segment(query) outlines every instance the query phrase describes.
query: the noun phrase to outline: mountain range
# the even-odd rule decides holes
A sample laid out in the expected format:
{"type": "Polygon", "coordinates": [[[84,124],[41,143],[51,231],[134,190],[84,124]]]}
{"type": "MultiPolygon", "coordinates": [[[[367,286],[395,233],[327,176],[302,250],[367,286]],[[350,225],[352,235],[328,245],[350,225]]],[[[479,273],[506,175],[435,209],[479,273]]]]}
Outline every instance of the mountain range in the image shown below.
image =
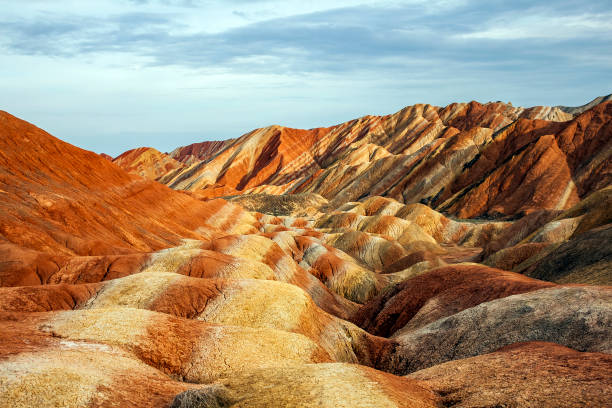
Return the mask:
{"type": "Polygon", "coordinates": [[[367,116],[331,127],[299,130],[276,125],[257,129],[231,140],[194,143],[165,154],[149,146],[130,150],[114,158],[80,149],[9,113],[0,111],[0,406],[25,407],[166,407],[459,407],[608,406],[612,395],[612,103],[610,94],[580,107],[516,107],[509,103],[454,103],[443,108],[419,103],[386,116],[367,116]]]}

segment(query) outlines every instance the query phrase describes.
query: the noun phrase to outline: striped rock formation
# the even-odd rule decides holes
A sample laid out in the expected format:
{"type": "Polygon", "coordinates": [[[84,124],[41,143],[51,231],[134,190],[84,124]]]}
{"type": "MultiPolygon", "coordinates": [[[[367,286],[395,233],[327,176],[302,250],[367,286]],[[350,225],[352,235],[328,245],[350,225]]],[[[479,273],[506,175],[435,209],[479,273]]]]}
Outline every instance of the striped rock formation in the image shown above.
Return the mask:
{"type": "Polygon", "coordinates": [[[552,283],[528,278],[522,275],[473,264],[459,264],[434,269],[408,280],[395,285],[384,293],[368,302],[353,318],[358,325],[377,335],[389,337],[401,329],[416,329],[479,304],[508,296],[556,286],[552,283]]]}
{"type": "Polygon", "coordinates": [[[197,161],[206,161],[213,157],[217,153],[221,151],[232,143],[235,139],[230,139],[222,141],[207,141],[193,144],[186,146],[179,147],[172,151],[169,155],[176,160],[189,165],[197,161]]]}
{"type": "Polygon", "coordinates": [[[123,153],[112,160],[115,164],[123,168],[129,172],[151,180],[156,180],[174,170],[183,168],[185,165],[166,154],[160,152],[153,148],[145,147],[130,150],[123,153]]]}
{"type": "Polygon", "coordinates": [[[301,130],[275,126],[258,129],[223,144],[213,142],[202,148],[213,150],[184,168],[169,172],[160,180],[174,189],[194,191],[201,197],[215,197],[249,193],[287,194],[314,193],[328,199],[333,207],[369,196],[385,196],[407,204],[422,202],[433,208],[462,218],[510,216],[540,209],[568,209],[587,195],[611,183],[610,152],[612,148],[609,136],[612,104],[604,97],[588,105],[589,109],[549,107],[523,108],[501,103],[455,103],[442,108],[429,105],[414,105],[388,116],[368,116],[328,128],[301,130]]]}
{"type": "Polygon", "coordinates": [[[452,406],[603,406],[611,399],[610,360],[612,349],[612,276],[610,269],[611,194],[609,156],[611,103],[595,104],[580,112],[554,108],[517,108],[502,103],[470,103],[438,108],[422,104],[385,117],[367,117],[327,129],[296,130],[273,126],[228,141],[194,144],[165,154],[146,148],[133,150],[113,160],[76,148],[5,112],[0,113],[0,406],[29,407],[429,407],[452,406]]]}

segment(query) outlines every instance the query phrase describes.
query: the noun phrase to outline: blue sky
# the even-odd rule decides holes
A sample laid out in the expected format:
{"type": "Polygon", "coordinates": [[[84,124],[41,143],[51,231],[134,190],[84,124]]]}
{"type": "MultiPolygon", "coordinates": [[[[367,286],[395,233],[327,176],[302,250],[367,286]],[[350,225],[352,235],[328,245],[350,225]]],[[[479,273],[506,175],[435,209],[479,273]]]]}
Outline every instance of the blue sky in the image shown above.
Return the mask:
{"type": "Polygon", "coordinates": [[[443,105],[456,101],[511,101],[516,105],[580,105],[612,91],[612,1],[465,1],[457,0],[365,1],[169,0],[0,0],[0,108],[20,117],[79,147],[114,155],[133,147],[152,146],[164,152],[194,142],[235,137],[258,127],[274,124],[304,128],[332,125],[367,114],[388,114],[415,103],[443,105]]]}

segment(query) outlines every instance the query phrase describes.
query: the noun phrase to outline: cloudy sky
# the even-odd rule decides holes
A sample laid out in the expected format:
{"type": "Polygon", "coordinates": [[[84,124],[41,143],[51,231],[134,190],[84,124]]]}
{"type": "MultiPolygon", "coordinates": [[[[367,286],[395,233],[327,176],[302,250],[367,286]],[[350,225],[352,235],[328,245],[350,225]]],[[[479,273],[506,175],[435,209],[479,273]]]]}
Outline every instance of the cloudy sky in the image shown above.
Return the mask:
{"type": "Polygon", "coordinates": [[[152,146],[164,151],[193,142],[235,137],[257,127],[275,124],[304,128],[331,125],[367,114],[388,114],[415,103],[445,105],[454,101],[511,101],[516,105],[580,105],[612,91],[612,8],[610,0],[573,1],[415,0],[404,1],[184,0],[0,0],[0,108],[31,122],[61,138],[86,149],[113,155],[137,146],[152,146]]]}

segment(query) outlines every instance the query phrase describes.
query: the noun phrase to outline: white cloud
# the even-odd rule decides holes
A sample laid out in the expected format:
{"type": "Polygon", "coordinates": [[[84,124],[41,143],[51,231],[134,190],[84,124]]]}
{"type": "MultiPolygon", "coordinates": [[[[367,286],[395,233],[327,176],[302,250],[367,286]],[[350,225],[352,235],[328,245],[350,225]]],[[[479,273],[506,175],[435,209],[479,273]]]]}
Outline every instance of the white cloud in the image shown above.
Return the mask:
{"type": "Polygon", "coordinates": [[[562,40],[575,38],[596,33],[612,33],[612,13],[607,14],[585,14],[574,16],[563,16],[537,15],[519,16],[515,18],[508,16],[488,22],[485,29],[468,33],[457,34],[455,38],[466,40],[478,39],[495,40],[539,39],[562,40]]]}

